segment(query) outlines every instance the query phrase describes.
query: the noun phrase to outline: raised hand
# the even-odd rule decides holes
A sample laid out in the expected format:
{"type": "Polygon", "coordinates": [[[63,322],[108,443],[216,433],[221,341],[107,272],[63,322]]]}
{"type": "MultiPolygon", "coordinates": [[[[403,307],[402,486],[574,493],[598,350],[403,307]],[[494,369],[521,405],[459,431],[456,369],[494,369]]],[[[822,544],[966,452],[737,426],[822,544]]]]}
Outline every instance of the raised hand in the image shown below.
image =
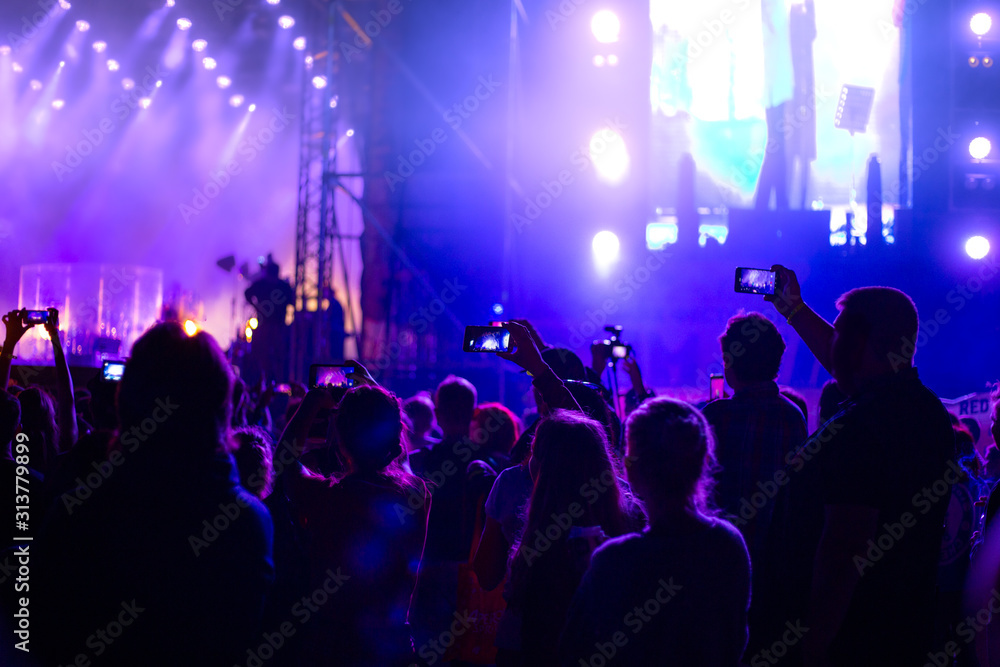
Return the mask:
{"type": "Polygon", "coordinates": [[[543,372],[547,365],[542,358],[539,350],[527,327],[514,321],[508,321],[503,326],[509,331],[512,345],[510,352],[496,352],[497,356],[513,362],[534,376],[543,372]]]}
{"type": "Polygon", "coordinates": [[[351,372],[346,374],[346,377],[354,380],[356,385],[380,386],[378,384],[364,366],[359,361],[353,360],[345,363],[353,364],[354,370],[351,372]]]}
{"type": "Polygon", "coordinates": [[[33,325],[25,324],[24,319],[25,310],[13,310],[2,316],[2,320],[6,328],[6,335],[3,346],[5,352],[12,353],[15,346],[23,336],[33,325]]]}
{"type": "Polygon", "coordinates": [[[48,317],[44,327],[53,346],[61,346],[61,342],[59,328],[59,314],[57,308],[47,308],[48,313],[48,317]]]}
{"type": "Polygon", "coordinates": [[[776,309],[783,317],[787,317],[803,303],[801,297],[799,283],[795,272],[779,264],[774,264],[771,268],[777,275],[774,295],[766,295],[764,299],[773,304],[776,309]]]}

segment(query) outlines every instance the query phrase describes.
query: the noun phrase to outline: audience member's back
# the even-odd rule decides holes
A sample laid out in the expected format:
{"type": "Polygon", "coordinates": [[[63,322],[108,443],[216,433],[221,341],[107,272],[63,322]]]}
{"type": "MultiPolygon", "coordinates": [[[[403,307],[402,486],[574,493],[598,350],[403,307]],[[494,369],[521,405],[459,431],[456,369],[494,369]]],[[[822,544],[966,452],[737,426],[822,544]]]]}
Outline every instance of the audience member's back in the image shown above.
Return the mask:
{"type": "Polygon", "coordinates": [[[207,333],[189,337],[175,322],[155,326],[135,343],[118,392],[121,436],[110,456],[101,482],[63,494],[52,507],[38,545],[39,617],[37,642],[51,661],[71,663],[78,654],[100,651],[101,664],[233,664],[258,635],[264,597],[272,577],[270,520],[262,505],[240,486],[228,448],[232,374],[219,348],[207,333]],[[92,633],[116,622],[126,626],[120,636],[96,649],[92,633]]]}

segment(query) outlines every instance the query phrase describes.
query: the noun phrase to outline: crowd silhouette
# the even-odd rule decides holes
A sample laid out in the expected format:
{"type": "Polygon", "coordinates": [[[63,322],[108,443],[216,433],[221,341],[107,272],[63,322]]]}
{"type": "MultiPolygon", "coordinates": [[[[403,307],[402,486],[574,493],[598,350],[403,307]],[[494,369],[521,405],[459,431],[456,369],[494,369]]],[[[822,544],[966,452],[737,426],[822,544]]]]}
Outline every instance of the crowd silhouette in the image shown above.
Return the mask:
{"type": "MultiPolygon", "coordinates": [[[[97,378],[75,392],[60,336],[58,311],[50,308],[45,329],[55,354],[55,386],[20,386],[10,379],[16,344],[30,328],[25,311],[9,311],[0,363],[0,463],[5,481],[22,477],[31,490],[20,509],[4,499],[0,560],[2,665],[352,666],[393,667],[676,665],[684,667],[1000,665],[1000,627],[990,621],[1000,606],[1000,533],[993,519],[1000,505],[1000,452],[976,446],[978,425],[961,422],[920,381],[913,358],[919,319],[912,299],[892,287],[859,287],[840,297],[836,321],[828,323],[804,302],[795,272],[777,265],[777,291],[766,298],[833,377],[823,388],[811,434],[807,401],[777,382],[786,342],[769,317],[741,312],[720,327],[719,343],[731,396],[694,405],[652,392],[632,350],[623,363],[633,389],[617,398],[600,383],[611,350],[595,344],[588,368],[572,350],[547,345],[528,321],[507,321],[513,349],[496,355],[529,373],[537,409],[520,417],[500,403],[479,403],[477,388],[465,378],[449,375],[435,388],[403,400],[374,380],[360,362],[350,362],[352,387],[293,385],[287,409],[273,410],[274,385],[241,381],[210,334],[189,335],[175,322],[156,323],[135,342],[119,383],[97,378]],[[30,624],[17,618],[27,592],[15,575],[27,552],[30,556],[30,624]],[[16,511],[31,515],[31,546],[17,530],[16,511]],[[14,646],[25,626],[30,627],[30,652],[14,646]]],[[[1000,441],[999,392],[993,400],[993,443],[1000,441]]]]}

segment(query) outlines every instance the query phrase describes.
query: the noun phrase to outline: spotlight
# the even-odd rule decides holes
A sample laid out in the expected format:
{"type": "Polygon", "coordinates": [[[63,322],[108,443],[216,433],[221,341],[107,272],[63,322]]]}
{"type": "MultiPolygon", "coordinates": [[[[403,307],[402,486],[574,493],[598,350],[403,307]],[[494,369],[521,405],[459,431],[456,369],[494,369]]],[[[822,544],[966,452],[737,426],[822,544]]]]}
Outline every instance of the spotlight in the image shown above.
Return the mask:
{"type": "Polygon", "coordinates": [[[987,68],[992,67],[993,63],[993,59],[989,56],[984,56],[982,59],[982,63],[985,68],[987,68]]]}
{"type": "Polygon", "coordinates": [[[354,135],[354,130],[352,129],[348,129],[346,132],[346,136],[349,137],[353,137],[354,135]]]}
{"type": "Polygon", "coordinates": [[[144,109],[148,109],[151,105],[152,100],[148,97],[144,97],[139,100],[140,106],[144,109]]]}
{"type": "Polygon", "coordinates": [[[59,66],[60,69],[64,67],[65,67],[66,64],[65,61],[60,61],[59,66]]]}
{"type": "Polygon", "coordinates": [[[131,90],[135,87],[135,83],[133,79],[127,77],[122,80],[122,86],[124,90],[131,90]]]}
{"type": "Polygon", "coordinates": [[[293,17],[287,15],[283,15],[278,19],[278,23],[281,28],[285,29],[289,29],[295,25],[295,21],[293,17]]]}
{"type": "Polygon", "coordinates": [[[254,112],[256,109],[256,104],[250,104],[248,108],[248,109],[250,112],[254,112]]]}
{"type": "Polygon", "coordinates": [[[499,316],[503,315],[504,311],[503,305],[500,303],[495,303],[492,307],[492,312],[495,316],[499,316]]]}
{"type": "Polygon", "coordinates": [[[617,42],[619,38],[621,26],[618,16],[613,12],[609,10],[599,10],[593,17],[591,21],[591,28],[594,35],[598,42],[603,43],[610,43],[617,42]]]}
{"type": "Polygon", "coordinates": [[[224,75],[222,75],[217,77],[216,81],[218,86],[223,89],[228,88],[232,83],[230,78],[224,75]]]}
{"type": "Polygon", "coordinates": [[[162,80],[157,80],[155,84],[156,88],[161,88],[163,83],[162,80]]]}
{"type": "Polygon", "coordinates": [[[234,94],[236,95],[231,96],[229,100],[229,104],[233,107],[238,107],[242,105],[244,101],[244,96],[239,94],[234,94]]]}
{"type": "Polygon", "coordinates": [[[0,55],[4,56],[9,55],[11,54],[12,50],[10,46],[5,44],[4,45],[0,45],[0,55]]]}
{"type": "Polygon", "coordinates": [[[617,183],[624,179],[629,169],[629,156],[623,137],[611,128],[604,128],[594,133],[589,144],[589,154],[599,178],[610,183],[617,183]]]}
{"type": "Polygon", "coordinates": [[[311,80],[315,88],[320,89],[325,88],[327,84],[326,78],[322,76],[316,76],[311,80]]]}
{"type": "Polygon", "coordinates": [[[607,61],[608,65],[613,67],[618,65],[619,60],[616,54],[612,54],[607,57],[607,61]]]}
{"type": "Polygon", "coordinates": [[[202,61],[203,66],[208,70],[213,70],[217,67],[217,63],[214,58],[210,57],[205,57],[202,61]]]}
{"type": "Polygon", "coordinates": [[[23,72],[23,68],[19,63],[15,62],[13,63],[12,63],[11,67],[14,72],[19,73],[23,72]]]}
{"type": "Polygon", "coordinates": [[[606,61],[604,56],[598,54],[593,57],[593,62],[594,66],[599,67],[603,67],[606,61]]]}
{"type": "Polygon", "coordinates": [[[988,240],[981,236],[973,236],[966,241],[965,250],[969,257],[976,260],[983,259],[990,251],[990,244],[988,240]]]}
{"type": "Polygon", "coordinates": [[[968,58],[968,62],[969,66],[973,68],[978,67],[979,63],[979,59],[975,56],[971,56],[968,58]]]}
{"type": "Polygon", "coordinates": [[[185,331],[188,336],[194,336],[198,332],[199,328],[198,324],[192,320],[186,319],[183,326],[185,331]]]}
{"type": "Polygon", "coordinates": [[[274,6],[277,6],[279,3],[280,5],[280,0],[267,0],[267,4],[274,6]]]}
{"type": "Polygon", "coordinates": [[[71,3],[66,0],[59,0],[59,6],[64,10],[68,10],[72,7],[71,3]]]}
{"type": "Polygon", "coordinates": [[[976,137],[969,143],[969,153],[972,158],[976,160],[983,160],[991,153],[991,143],[986,137],[976,137]]]}
{"type": "Polygon", "coordinates": [[[332,97],[329,104],[330,108],[337,108],[338,104],[338,99],[335,95],[333,98],[332,97]]]}
{"type": "Polygon", "coordinates": [[[89,22],[83,20],[79,20],[75,22],[76,29],[80,32],[85,32],[89,30],[90,26],[89,22]]]}
{"type": "Polygon", "coordinates": [[[979,37],[983,37],[990,31],[992,24],[992,20],[989,14],[983,12],[979,12],[972,16],[970,22],[970,27],[973,33],[979,37]]]}
{"type": "Polygon", "coordinates": [[[118,71],[120,67],[119,63],[113,59],[107,59],[107,67],[109,71],[118,71]]]}
{"type": "Polygon", "coordinates": [[[192,27],[192,22],[189,18],[181,18],[177,19],[176,25],[180,30],[185,31],[192,27]]]}
{"type": "Polygon", "coordinates": [[[169,8],[173,8],[175,6],[176,2],[175,0],[166,0],[165,6],[169,8]]]}
{"type": "Polygon", "coordinates": [[[259,323],[258,319],[255,317],[251,317],[248,322],[248,324],[251,329],[255,329],[258,327],[259,323]]]}
{"type": "Polygon", "coordinates": [[[38,80],[31,80],[30,85],[31,89],[35,91],[41,90],[43,86],[42,82],[38,80]]]}
{"type": "Polygon", "coordinates": [[[301,36],[294,39],[293,44],[293,49],[301,51],[306,48],[306,37],[301,36]]]}
{"type": "Polygon", "coordinates": [[[103,53],[107,47],[107,43],[103,41],[95,41],[92,45],[93,50],[97,53],[103,53]]]}
{"type": "Polygon", "coordinates": [[[207,41],[203,39],[197,39],[192,42],[192,49],[197,52],[204,51],[207,47],[207,41]]]}
{"type": "Polygon", "coordinates": [[[52,108],[56,110],[62,109],[65,105],[65,101],[62,99],[54,99],[51,104],[52,108]]]}
{"type": "Polygon", "coordinates": [[[249,326],[245,328],[245,336],[247,343],[252,342],[253,330],[253,329],[249,326]]]}
{"type": "Polygon", "coordinates": [[[305,63],[307,67],[307,69],[311,68],[314,62],[314,60],[312,56],[311,55],[307,55],[304,60],[305,63]]]}
{"type": "Polygon", "coordinates": [[[600,231],[594,237],[592,243],[592,248],[595,261],[600,267],[606,267],[618,258],[620,247],[620,243],[618,238],[613,232],[607,231],[600,231]]]}

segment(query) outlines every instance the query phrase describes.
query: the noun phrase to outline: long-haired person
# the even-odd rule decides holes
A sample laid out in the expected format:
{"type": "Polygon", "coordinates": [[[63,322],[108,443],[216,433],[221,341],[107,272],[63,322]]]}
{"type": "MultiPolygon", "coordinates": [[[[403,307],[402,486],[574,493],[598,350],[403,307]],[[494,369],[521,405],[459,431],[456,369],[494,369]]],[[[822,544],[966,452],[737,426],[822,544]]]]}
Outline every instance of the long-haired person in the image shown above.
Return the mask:
{"type": "Polygon", "coordinates": [[[738,665],[747,641],[747,613],[750,597],[750,560],[744,541],[736,527],[717,517],[709,506],[714,463],[713,444],[709,426],[700,412],[688,404],[667,398],[654,398],[630,414],[626,424],[627,471],[631,487],[644,504],[650,525],[646,531],[610,540],[594,553],[588,570],[575,594],[560,644],[561,665],[597,664],[592,658],[623,665],[661,665],[666,664],[732,667],[738,665]]]}
{"type": "Polygon", "coordinates": [[[511,563],[511,608],[521,619],[520,649],[498,654],[498,665],[551,665],[555,663],[557,642],[571,598],[587,566],[593,550],[607,538],[624,534],[641,525],[640,512],[622,490],[616,475],[603,425],[574,411],[557,410],[541,422],[535,433],[529,466],[534,485],[527,507],[525,524],[511,563]]]}

